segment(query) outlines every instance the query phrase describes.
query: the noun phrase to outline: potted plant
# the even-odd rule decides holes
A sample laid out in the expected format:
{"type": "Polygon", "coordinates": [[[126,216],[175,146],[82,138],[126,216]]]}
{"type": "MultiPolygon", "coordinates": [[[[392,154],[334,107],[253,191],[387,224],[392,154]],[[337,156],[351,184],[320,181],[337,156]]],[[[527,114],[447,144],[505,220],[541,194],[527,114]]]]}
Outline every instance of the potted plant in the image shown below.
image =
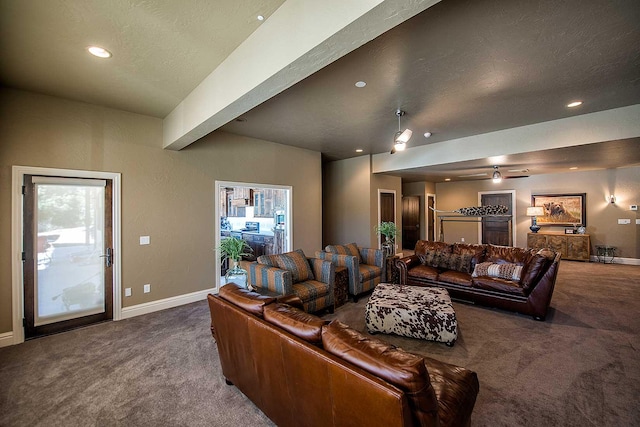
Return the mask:
{"type": "Polygon", "coordinates": [[[385,236],[385,241],[382,245],[382,247],[385,252],[386,256],[393,256],[395,253],[395,239],[397,235],[397,228],[395,222],[381,222],[380,224],[375,226],[375,231],[377,235],[381,235],[385,236]]]}
{"type": "Polygon", "coordinates": [[[232,266],[225,275],[225,284],[228,283],[233,282],[242,287],[248,287],[247,278],[247,271],[238,266],[238,264],[242,256],[251,255],[252,250],[248,245],[246,241],[237,237],[226,237],[221,242],[219,249],[222,256],[222,260],[229,259],[232,266]]]}

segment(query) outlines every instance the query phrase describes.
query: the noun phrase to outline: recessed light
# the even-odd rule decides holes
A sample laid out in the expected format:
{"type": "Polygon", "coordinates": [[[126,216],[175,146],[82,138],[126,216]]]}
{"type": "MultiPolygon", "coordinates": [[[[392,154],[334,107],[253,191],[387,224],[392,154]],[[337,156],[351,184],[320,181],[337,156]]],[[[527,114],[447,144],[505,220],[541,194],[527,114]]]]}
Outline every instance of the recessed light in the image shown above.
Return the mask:
{"type": "Polygon", "coordinates": [[[571,167],[568,169],[572,170],[576,170],[579,168],[577,167],[573,166],[575,167],[571,167]]]}
{"type": "Polygon", "coordinates": [[[363,149],[356,149],[355,152],[360,153],[364,152],[363,151],[363,149]]]}
{"type": "Polygon", "coordinates": [[[432,135],[431,132],[425,132],[424,135],[425,138],[428,138],[432,135]]]}
{"type": "Polygon", "coordinates": [[[366,82],[363,81],[359,81],[355,83],[355,85],[356,87],[361,88],[366,86],[366,82]]]}
{"type": "Polygon", "coordinates": [[[444,180],[448,182],[449,181],[451,181],[451,178],[445,178],[444,180]]]}
{"type": "Polygon", "coordinates": [[[581,101],[575,101],[568,104],[567,103],[567,107],[572,108],[582,105],[583,102],[581,101]]]}
{"type": "Polygon", "coordinates": [[[89,46],[87,49],[91,54],[97,57],[102,58],[109,58],[113,55],[109,51],[103,48],[96,46],[89,46]]]}
{"type": "Polygon", "coordinates": [[[258,15],[257,18],[259,21],[263,21],[265,19],[264,16],[260,15],[258,15]]]}

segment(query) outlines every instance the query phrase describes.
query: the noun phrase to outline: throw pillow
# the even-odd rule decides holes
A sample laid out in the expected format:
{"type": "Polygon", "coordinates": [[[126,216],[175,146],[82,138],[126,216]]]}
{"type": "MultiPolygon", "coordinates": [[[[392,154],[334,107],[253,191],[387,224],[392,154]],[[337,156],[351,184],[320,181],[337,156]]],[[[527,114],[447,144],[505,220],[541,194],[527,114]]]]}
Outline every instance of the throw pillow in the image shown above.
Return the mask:
{"type": "Polygon", "coordinates": [[[468,273],[472,272],[471,271],[471,261],[474,255],[470,254],[462,254],[441,254],[438,263],[438,267],[446,269],[451,270],[468,273]]]}
{"type": "Polygon", "coordinates": [[[420,260],[421,264],[428,266],[434,267],[438,267],[440,258],[442,254],[438,251],[432,250],[427,250],[423,253],[418,255],[420,260]]]}
{"type": "Polygon", "coordinates": [[[325,247],[326,252],[343,255],[354,256],[358,258],[359,262],[363,262],[360,255],[360,252],[356,243],[350,243],[345,245],[329,245],[325,247]]]}
{"type": "Polygon", "coordinates": [[[486,276],[500,278],[519,282],[523,267],[512,263],[503,263],[499,264],[488,262],[484,262],[476,265],[472,274],[472,277],[486,276]]]}
{"type": "Polygon", "coordinates": [[[276,255],[276,260],[278,268],[292,272],[292,283],[296,283],[308,280],[313,280],[314,278],[312,270],[306,257],[302,250],[298,250],[288,253],[276,255]]]}

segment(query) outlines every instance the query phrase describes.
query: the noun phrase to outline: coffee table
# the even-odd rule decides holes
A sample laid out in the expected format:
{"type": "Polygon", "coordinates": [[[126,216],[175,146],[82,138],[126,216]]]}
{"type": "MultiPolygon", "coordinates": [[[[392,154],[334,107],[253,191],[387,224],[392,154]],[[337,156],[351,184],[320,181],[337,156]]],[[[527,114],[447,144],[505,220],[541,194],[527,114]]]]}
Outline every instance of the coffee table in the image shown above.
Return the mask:
{"type": "Polygon", "coordinates": [[[446,343],[449,346],[453,346],[457,338],[458,331],[456,315],[447,290],[442,288],[434,287],[426,287],[381,283],[374,290],[366,306],[365,313],[365,320],[367,328],[370,333],[386,333],[446,343]]]}

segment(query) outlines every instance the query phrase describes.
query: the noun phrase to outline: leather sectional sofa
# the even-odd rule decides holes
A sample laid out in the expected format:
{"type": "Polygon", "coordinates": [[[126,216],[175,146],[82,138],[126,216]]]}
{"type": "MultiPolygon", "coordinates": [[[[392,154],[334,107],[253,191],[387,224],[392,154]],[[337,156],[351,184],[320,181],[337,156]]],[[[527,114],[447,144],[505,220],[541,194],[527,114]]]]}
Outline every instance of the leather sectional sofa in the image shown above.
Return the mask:
{"type": "Polygon", "coordinates": [[[228,384],[233,384],[249,398],[278,426],[424,426],[468,426],[479,388],[477,376],[470,370],[406,352],[391,345],[368,337],[338,321],[328,323],[320,318],[274,299],[238,287],[234,284],[226,284],[217,295],[208,295],[211,318],[211,330],[217,345],[223,374],[228,384]]]}
{"type": "Polygon", "coordinates": [[[483,305],[517,312],[533,316],[537,320],[545,320],[554,289],[561,254],[545,249],[539,251],[513,247],[437,242],[419,240],[416,245],[414,255],[396,260],[401,284],[420,286],[436,286],[446,288],[451,297],[483,305]]]}

